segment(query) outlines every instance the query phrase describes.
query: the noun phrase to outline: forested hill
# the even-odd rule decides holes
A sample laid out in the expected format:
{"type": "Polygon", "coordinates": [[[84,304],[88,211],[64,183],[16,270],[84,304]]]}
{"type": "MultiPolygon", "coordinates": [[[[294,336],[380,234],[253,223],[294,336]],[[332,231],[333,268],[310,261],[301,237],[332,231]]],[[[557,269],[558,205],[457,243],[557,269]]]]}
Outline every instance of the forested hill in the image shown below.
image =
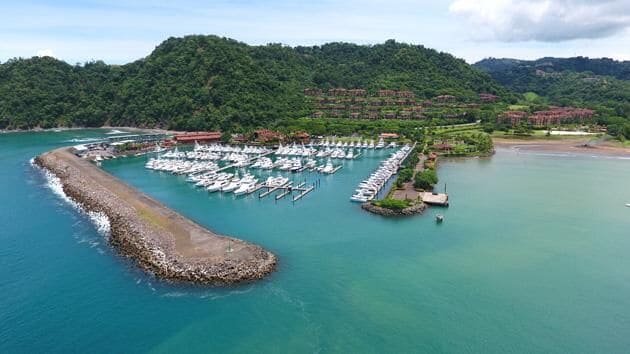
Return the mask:
{"type": "Polygon", "coordinates": [[[421,99],[446,94],[473,99],[481,92],[509,95],[504,89],[487,75],[450,55],[422,47],[389,41],[378,45],[366,46],[344,43],[335,43],[311,47],[290,47],[279,45],[251,46],[234,40],[210,36],[188,36],[183,38],[171,38],[162,43],[146,58],[121,66],[96,62],[73,66],[49,57],[11,60],[0,65],[0,128],[31,128],[35,127],[125,125],[145,127],[164,127],[193,130],[210,129],[234,129],[266,125],[284,118],[305,116],[310,108],[302,89],[309,87],[328,88],[332,87],[413,90],[421,99]]]}
{"type": "Polygon", "coordinates": [[[600,123],[611,125],[627,124],[630,119],[630,62],[621,62],[608,59],[590,59],[582,57],[564,59],[552,58],[545,58],[534,61],[527,61],[512,59],[486,59],[473,65],[489,73],[495,80],[509,89],[521,93],[532,92],[540,96],[541,103],[546,103],[565,106],[578,106],[595,108],[600,115],[600,123]]]}
{"type": "Polygon", "coordinates": [[[624,80],[630,80],[630,61],[617,61],[609,58],[593,59],[587,57],[557,58],[547,57],[536,60],[522,60],[505,58],[501,59],[493,58],[488,58],[477,62],[474,66],[484,71],[491,73],[502,73],[524,69],[538,69],[546,71],[562,72],[567,71],[579,73],[586,73],[603,76],[611,76],[617,79],[624,80]]]}

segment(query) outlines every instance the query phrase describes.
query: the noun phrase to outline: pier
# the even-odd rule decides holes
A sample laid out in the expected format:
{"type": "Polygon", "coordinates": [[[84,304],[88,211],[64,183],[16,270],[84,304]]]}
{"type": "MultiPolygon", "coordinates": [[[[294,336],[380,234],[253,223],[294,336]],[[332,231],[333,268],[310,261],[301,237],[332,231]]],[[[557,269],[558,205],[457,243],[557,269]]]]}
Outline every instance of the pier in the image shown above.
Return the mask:
{"type": "Polygon", "coordinates": [[[293,182],[289,181],[285,185],[272,187],[261,184],[258,189],[268,188],[266,189],[268,190],[258,195],[259,199],[265,198],[270,195],[277,191],[281,191],[282,192],[274,196],[276,201],[284,198],[289,195],[291,195],[295,192],[299,192],[301,193],[291,199],[294,202],[299,200],[315,189],[316,183],[314,183],[307,187],[306,181],[302,182],[296,186],[293,186],[293,182]]]}
{"type": "Polygon", "coordinates": [[[442,193],[422,192],[424,193],[420,193],[420,196],[423,202],[430,205],[441,206],[449,207],[449,201],[448,194],[444,193],[442,193]]]}
{"type": "Polygon", "coordinates": [[[310,186],[309,188],[301,190],[303,192],[293,198],[293,202],[300,200],[303,197],[309,193],[316,188],[314,187],[316,186],[310,186]]]}

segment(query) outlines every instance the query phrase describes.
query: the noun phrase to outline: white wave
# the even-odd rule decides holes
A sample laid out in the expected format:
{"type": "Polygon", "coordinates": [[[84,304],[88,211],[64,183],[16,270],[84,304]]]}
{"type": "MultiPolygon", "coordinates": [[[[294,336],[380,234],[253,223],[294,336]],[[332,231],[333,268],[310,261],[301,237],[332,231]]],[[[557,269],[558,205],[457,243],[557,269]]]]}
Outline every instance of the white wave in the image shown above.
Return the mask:
{"type": "Polygon", "coordinates": [[[124,131],[113,129],[115,130],[112,130],[104,134],[110,135],[127,134],[129,133],[124,131]]]}
{"type": "Polygon", "coordinates": [[[111,230],[111,226],[109,218],[103,213],[90,211],[87,214],[96,227],[97,231],[102,235],[109,236],[111,230]]]}
{"type": "Polygon", "coordinates": [[[98,138],[95,137],[91,138],[75,138],[64,141],[66,143],[77,143],[92,142],[105,140],[102,138],[98,138]]]}
{"type": "MultiPolygon", "coordinates": [[[[88,216],[88,217],[96,227],[98,233],[105,237],[109,237],[111,230],[111,225],[109,219],[104,213],[91,211],[86,211],[81,205],[70,198],[63,190],[63,186],[60,179],[48,170],[42,169],[47,181],[46,186],[53,191],[53,193],[69,204],[78,211],[88,216]]],[[[34,159],[31,159],[31,164],[34,164],[34,159]]]]}

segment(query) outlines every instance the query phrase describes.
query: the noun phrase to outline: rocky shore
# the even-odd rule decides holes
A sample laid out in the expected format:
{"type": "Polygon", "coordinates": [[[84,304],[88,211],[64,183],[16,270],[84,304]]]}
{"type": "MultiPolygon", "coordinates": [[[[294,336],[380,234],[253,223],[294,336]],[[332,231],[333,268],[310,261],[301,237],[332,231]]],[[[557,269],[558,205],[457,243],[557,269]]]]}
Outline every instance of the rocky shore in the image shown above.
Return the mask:
{"type": "Polygon", "coordinates": [[[417,203],[411,206],[398,211],[373,205],[371,202],[366,202],[361,205],[362,209],[374,214],[385,216],[407,216],[419,214],[422,214],[427,207],[427,205],[423,203],[417,203]]]}
{"type": "Polygon", "coordinates": [[[161,278],[174,281],[220,285],[232,284],[260,279],[275,270],[277,263],[276,256],[258,246],[233,238],[217,235],[170,209],[146,195],[136,190],[87,161],[77,157],[67,147],[43,154],[35,159],[36,164],[52,173],[60,179],[65,193],[86,210],[105,214],[109,219],[111,232],[110,243],[122,254],[135,260],[139,266],[161,278]]]}

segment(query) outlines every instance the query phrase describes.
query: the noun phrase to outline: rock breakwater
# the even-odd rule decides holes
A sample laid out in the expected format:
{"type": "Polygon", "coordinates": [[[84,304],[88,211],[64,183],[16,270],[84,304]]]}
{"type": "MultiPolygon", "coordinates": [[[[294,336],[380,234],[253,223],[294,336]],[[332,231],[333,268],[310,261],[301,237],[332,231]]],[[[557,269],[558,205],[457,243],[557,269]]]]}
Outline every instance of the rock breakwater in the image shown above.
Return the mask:
{"type": "Polygon", "coordinates": [[[276,256],[258,246],[236,239],[215,234],[179,214],[146,195],[136,190],[87,161],[75,156],[67,147],[46,153],[37,157],[35,163],[56,176],[61,181],[64,193],[88,212],[102,213],[109,219],[110,229],[110,243],[122,254],[135,260],[139,266],[161,278],[174,281],[220,285],[232,284],[260,279],[273,271],[277,264],[276,256]]]}
{"type": "Polygon", "coordinates": [[[409,207],[400,210],[396,210],[380,207],[375,205],[370,202],[368,202],[361,204],[362,208],[367,211],[374,214],[386,216],[408,216],[418,214],[422,214],[426,208],[426,204],[422,203],[417,203],[409,207]]]}

